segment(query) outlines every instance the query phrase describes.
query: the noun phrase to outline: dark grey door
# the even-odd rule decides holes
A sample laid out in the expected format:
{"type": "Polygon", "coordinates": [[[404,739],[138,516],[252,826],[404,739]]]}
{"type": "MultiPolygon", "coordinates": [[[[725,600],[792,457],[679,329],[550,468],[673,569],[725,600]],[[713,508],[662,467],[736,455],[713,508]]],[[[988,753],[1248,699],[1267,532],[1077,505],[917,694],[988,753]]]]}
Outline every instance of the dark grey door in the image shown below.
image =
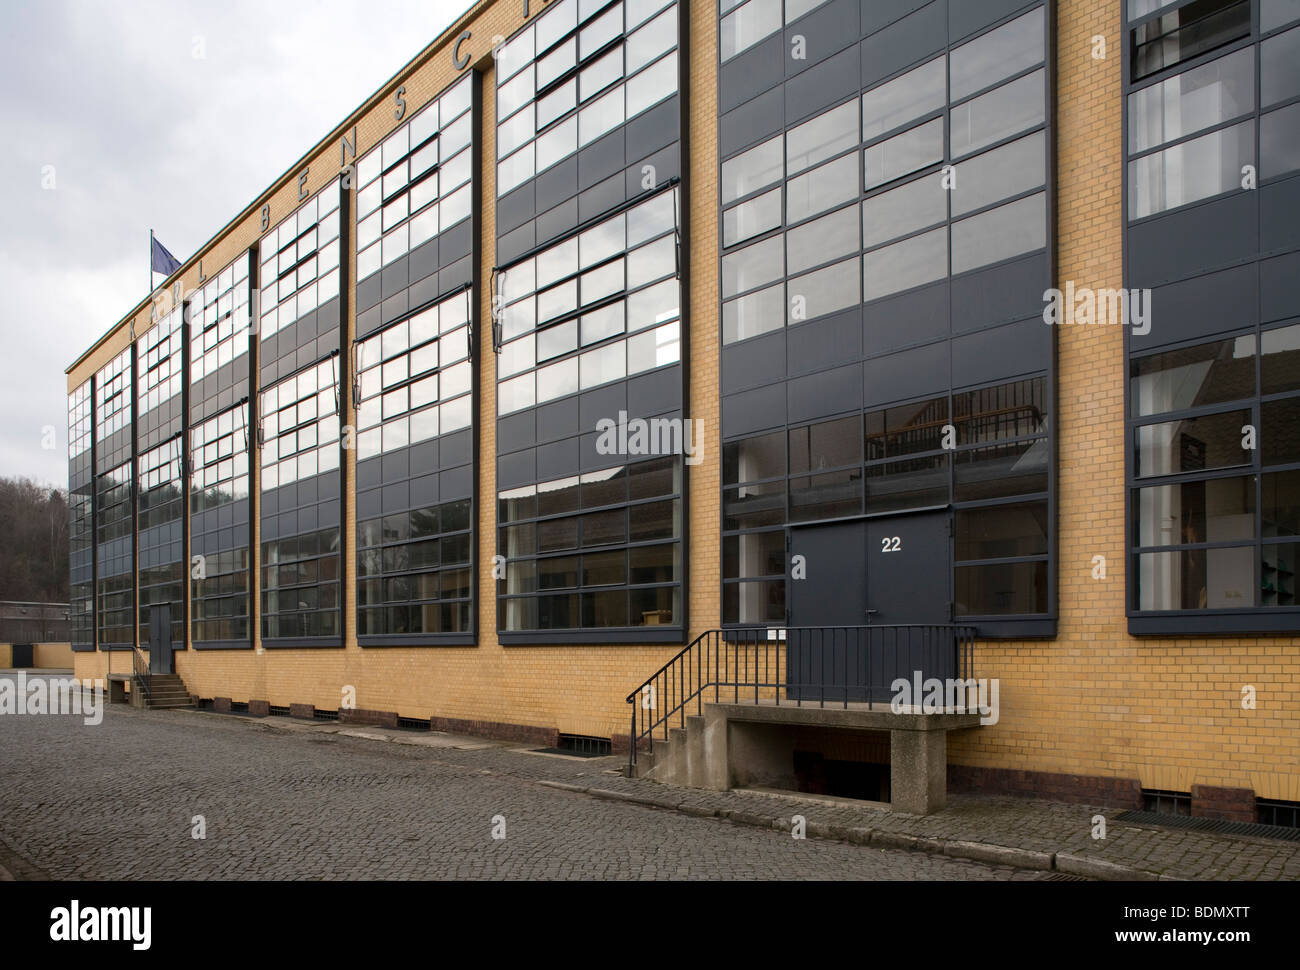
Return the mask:
{"type": "Polygon", "coordinates": [[[864,699],[861,689],[868,675],[862,643],[867,604],[866,522],[856,522],[792,529],[789,589],[790,627],[787,636],[787,689],[790,697],[805,699],[852,700],[864,699]]]}
{"type": "Polygon", "coordinates": [[[151,606],[149,617],[149,640],[150,672],[156,674],[172,674],[172,659],[173,645],[171,637],[172,627],[170,603],[151,606]]]}
{"type": "Polygon", "coordinates": [[[869,520],[867,531],[868,623],[882,628],[868,633],[868,646],[881,679],[874,681],[879,689],[873,692],[872,700],[887,700],[894,694],[889,685],[899,677],[912,681],[919,670],[922,680],[932,677],[943,679],[955,676],[954,638],[948,626],[951,622],[951,559],[950,514],[944,511],[869,520]]]}

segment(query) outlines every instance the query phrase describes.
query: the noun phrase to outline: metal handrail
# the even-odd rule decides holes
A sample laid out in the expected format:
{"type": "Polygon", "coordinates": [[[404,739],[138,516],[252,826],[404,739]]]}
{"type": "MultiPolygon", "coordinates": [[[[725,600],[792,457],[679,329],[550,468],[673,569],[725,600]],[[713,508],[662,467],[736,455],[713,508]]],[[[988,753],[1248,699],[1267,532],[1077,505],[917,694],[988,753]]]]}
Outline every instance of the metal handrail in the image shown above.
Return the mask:
{"type": "Polygon", "coordinates": [[[144,652],[138,647],[132,646],[133,664],[133,683],[142,690],[146,703],[150,701],[150,696],[148,659],[144,652]]]}
{"type": "Polygon", "coordinates": [[[629,738],[629,772],[636,767],[638,747],[662,728],[665,740],[675,718],[684,729],[688,710],[693,703],[695,714],[703,714],[704,694],[712,688],[714,704],[722,701],[722,689],[728,688],[733,703],[743,702],[805,705],[860,703],[874,692],[883,694],[899,671],[950,669],[953,678],[965,682],[973,679],[975,627],[955,624],[876,624],[859,626],[718,628],[704,631],[625,698],[631,707],[629,738]],[[801,655],[795,677],[791,675],[788,648],[792,642],[810,648],[807,671],[801,655]],[[817,663],[812,663],[813,647],[820,652],[817,663]],[[894,661],[879,655],[890,650],[894,661]],[[840,683],[826,683],[839,674],[840,683]]]}

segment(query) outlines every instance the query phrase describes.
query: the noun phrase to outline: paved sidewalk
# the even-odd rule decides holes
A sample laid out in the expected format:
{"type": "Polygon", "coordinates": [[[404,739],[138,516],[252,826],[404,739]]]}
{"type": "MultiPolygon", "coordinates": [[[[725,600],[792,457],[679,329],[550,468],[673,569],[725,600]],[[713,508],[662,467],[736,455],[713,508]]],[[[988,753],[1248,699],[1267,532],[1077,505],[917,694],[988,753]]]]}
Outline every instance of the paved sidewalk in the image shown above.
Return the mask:
{"type": "Polygon", "coordinates": [[[533,778],[543,784],[600,798],[623,800],[700,817],[715,817],[741,824],[790,831],[794,814],[805,816],[808,837],[870,845],[877,848],[904,848],[991,863],[1110,880],[1300,880],[1300,843],[1118,822],[1119,809],[1005,797],[951,795],[946,810],[926,817],[891,812],[847,800],[763,791],[711,792],[622,777],[627,758],[521,757],[521,746],[447,735],[276,719],[265,719],[279,729],[311,731],[440,748],[439,759],[468,763],[467,752],[474,752],[473,763],[482,764],[486,755],[496,772],[533,778]],[[1093,839],[1093,817],[1106,818],[1106,839],[1093,839]]]}

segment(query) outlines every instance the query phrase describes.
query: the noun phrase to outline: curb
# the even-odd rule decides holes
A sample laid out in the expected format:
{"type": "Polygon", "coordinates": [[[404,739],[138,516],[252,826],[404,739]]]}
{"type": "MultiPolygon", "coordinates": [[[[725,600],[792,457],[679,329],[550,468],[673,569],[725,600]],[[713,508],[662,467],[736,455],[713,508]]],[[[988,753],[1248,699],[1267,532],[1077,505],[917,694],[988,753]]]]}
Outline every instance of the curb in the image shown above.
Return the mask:
{"type": "MultiPolygon", "coordinates": [[[[1178,877],[1064,852],[1054,853],[988,843],[933,838],[865,827],[808,821],[806,827],[807,837],[866,845],[883,850],[921,851],[985,864],[1045,872],[1055,871],[1101,881],[1185,881],[1178,877]]],[[[769,830],[786,831],[790,826],[789,818],[736,809],[715,809],[670,797],[653,797],[637,793],[585,787],[575,784],[545,780],[537,783],[543,786],[601,799],[669,810],[699,818],[720,818],[736,824],[769,830]]]]}

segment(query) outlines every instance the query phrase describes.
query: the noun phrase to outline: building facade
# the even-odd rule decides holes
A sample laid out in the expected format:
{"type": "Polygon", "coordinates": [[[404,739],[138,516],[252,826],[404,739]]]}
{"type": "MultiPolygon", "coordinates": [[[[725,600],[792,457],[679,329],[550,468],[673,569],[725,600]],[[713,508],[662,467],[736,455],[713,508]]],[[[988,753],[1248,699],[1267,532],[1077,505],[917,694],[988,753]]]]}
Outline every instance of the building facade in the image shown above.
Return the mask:
{"type": "MultiPolygon", "coordinates": [[[[953,786],[1134,805],[1167,799],[1194,813],[1244,819],[1300,799],[1300,449],[1300,3],[1290,0],[486,0],[475,5],[68,369],[73,630],[78,676],[130,671],[122,652],[168,642],[189,692],[222,707],[408,723],[542,742],[578,737],[629,747],[629,695],[705,632],[765,630],[794,667],[811,657],[820,682],[864,687],[794,631],[825,628],[970,629],[975,676],[1000,682],[998,723],[952,736],[948,772],[953,786]]],[[[821,739],[825,758],[871,760],[873,745],[821,739]]]]}

